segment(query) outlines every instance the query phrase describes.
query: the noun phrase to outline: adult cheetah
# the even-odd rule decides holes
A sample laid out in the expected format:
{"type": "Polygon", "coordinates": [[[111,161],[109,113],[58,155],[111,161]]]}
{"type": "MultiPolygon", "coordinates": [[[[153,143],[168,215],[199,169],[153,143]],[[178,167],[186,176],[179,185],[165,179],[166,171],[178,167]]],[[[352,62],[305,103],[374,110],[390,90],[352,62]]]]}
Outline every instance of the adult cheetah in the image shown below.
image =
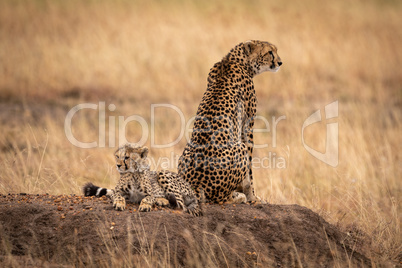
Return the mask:
{"type": "Polygon", "coordinates": [[[246,197],[247,201],[257,201],[261,199],[254,194],[253,180],[251,165],[253,149],[253,128],[257,102],[252,77],[266,71],[276,72],[283,63],[277,53],[277,47],[268,42],[252,40],[241,43],[236,46],[219,62],[214,65],[209,73],[207,89],[198,108],[191,139],[187,144],[179,161],[178,169],[179,175],[189,182],[195,190],[197,195],[204,194],[205,199],[211,202],[241,202],[246,197]]]}

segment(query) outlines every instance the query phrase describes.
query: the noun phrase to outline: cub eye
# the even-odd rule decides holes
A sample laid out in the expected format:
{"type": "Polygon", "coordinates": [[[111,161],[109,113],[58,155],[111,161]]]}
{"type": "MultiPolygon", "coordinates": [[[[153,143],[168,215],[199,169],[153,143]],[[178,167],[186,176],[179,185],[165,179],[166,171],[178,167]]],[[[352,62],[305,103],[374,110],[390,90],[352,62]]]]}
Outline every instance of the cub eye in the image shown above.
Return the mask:
{"type": "Polygon", "coordinates": [[[116,157],[114,158],[119,159],[119,156],[117,155],[114,156],[116,157]]]}
{"type": "Polygon", "coordinates": [[[129,156],[125,156],[125,160],[129,159],[129,156]]]}

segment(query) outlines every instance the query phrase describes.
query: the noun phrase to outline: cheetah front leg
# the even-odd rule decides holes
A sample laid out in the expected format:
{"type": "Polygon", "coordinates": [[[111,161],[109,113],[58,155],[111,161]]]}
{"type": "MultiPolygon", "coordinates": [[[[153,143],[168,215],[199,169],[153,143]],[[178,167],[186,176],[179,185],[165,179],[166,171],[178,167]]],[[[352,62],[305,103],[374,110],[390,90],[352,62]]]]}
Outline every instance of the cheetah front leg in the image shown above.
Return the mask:
{"type": "Polygon", "coordinates": [[[151,211],[152,208],[155,203],[155,198],[149,195],[142,199],[139,207],[139,211],[142,212],[147,212],[151,211]]]}
{"type": "MultiPolygon", "coordinates": [[[[246,176],[246,178],[242,183],[240,187],[238,187],[238,191],[239,191],[245,194],[247,202],[252,202],[267,203],[264,201],[258,196],[254,194],[254,190],[253,183],[251,167],[250,168],[249,172],[246,176]]],[[[240,198],[242,198],[241,195],[240,198]]]]}
{"type": "Polygon", "coordinates": [[[157,179],[155,174],[153,174],[144,182],[143,187],[144,188],[147,195],[142,199],[139,207],[139,211],[143,212],[147,212],[150,211],[155,204],[159,206],[167,206],[170,202],[164,197],[164,193],[157,183],[157,179]]]}
{"type": "Polygon", "coordinates": [[[117,210],[122,211],[126,208],[126,201],[121,192],[119,191],[114,190],[110,195],[110,197],[113,203],[113,207],[117,210]]]}
{"type": "Polygon", "coordinates": [[[154,173],[150,175],[150,183],[145,187],[147,187],[147,191],[153,196],[155,201],[154,201],[157,206],[161,206],[164,207],[169,205],[169,201],[165,198],[165,193],[161,187],[158,182],[158,174],[156,173],[154,173]]]}
{"type": "Polygon", "coordinates": [[[252,151],[252,148],[247,147],[246,144],[242,143],[240,148],[237,150],[237,154],[241,156],[241,161],[242,167],[246,166],[247,168],[245,172],[243,180],[238,184],[236,189],[228,199],[226,202],[235,203],[242,203],[246,198],[246,202],[250,202],[260,200],[255,196],[254,192],[252,179],[251,160],[250,151],[252,151]]]}
{"type": "Polygon", "coordinates": [[[139,207],[139,211],[144,212],[149,212],[155,204],[158,206],[167,206],[169,205],[169,201],[165,198],[164,197],[160,197],[156,198],[152,196],[146,196],[146,197],[142,199],[139,207]]]}
{"type": "Polygon", "coordinates": [[[252,176],[251,163],[249,166],[248,174],[247,172],[246,177],[240,185],[238,186],[237,191],[233,192],[234,196],[233,197],[239,200],[242,200],[243,196],[242,197],[242,192],[245,196],[247,201],[245,202],[256,202],[264,204],[266,204],[266,202],[254,193],[253,181],[252,176]]]}
{"type": "Polygon", "coordinates": [[[247,148],[247,167],[248,165],[246,177],[243,181],[238,187],[238,191],[244,193],[246,196],[248,202],[258,202],[265,203],[261,198],[255,195],[254,190],[253,182],[252,167],[252,159],[254,143],[253,140],[253,133],[254,119],[252,118],[249,122],[248,127],[247,125],[245,129],[246,135],[245,145],[247,148]]]}

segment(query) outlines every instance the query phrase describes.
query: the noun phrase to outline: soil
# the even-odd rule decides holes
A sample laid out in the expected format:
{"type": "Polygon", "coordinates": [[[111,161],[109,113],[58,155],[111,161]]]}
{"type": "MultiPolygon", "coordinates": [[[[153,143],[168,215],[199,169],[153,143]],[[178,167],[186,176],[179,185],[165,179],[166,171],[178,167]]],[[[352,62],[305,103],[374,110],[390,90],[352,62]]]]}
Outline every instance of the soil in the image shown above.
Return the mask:
{"type": "Polygon", "coordinates": [[[246,204],[237,205],[229,204],[203,204],[204,216],[194,217],[181,211],[167,208],[156,208],[150,212],[138,212],[138,205],[130,203],[125,211],[115,211],[108,199],[70,195],[57,196],[49,195],[10,194],[0,196],[0,264],[16,266],[84,266],[88,265],[107,266],[122,266],[129,263],[143,264],[147,266],[226,267],[371,267],[371,260],[364,255],[362,245],[348,234],[342,232],[309,209],[298,205],[246,204]]]}

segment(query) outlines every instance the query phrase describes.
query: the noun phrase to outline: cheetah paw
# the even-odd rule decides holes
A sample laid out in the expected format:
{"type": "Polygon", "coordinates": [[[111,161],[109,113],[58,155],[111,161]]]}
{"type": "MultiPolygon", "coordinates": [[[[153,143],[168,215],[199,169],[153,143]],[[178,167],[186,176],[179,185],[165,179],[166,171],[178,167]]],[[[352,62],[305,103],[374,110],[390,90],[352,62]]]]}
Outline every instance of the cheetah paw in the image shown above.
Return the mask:
{"type": "Polygon", "coordinates": [[[198,207],[190,207],[192,208],[188,208],[187,211],[190,215],[195,216],[203,216],[203,214],[202,210],[198,207]]]}
{"type": "Polygon", "coordinates": [[[125,199],[122,197],[118,197],[113,201],[113,205],[116,210],[123,211],[125,209],[126,205],[125,199]]]}
{"type": "Polygon", "coordinates": [[[167,206],[169,205],[169,201],[165,198],[156,198],[155,203],[156,205],[161,206],[167,206]]]}
{"type": "Polygon", "coordinates": [[[233,192],[232,197],[233,197],[233,201],[231,201],[235,204],[237,204],[246,203],[247,201],[246,195],[243,193],[237,192],[233,192]]]}
{"type": "Polygon", "coordinates": [[[254,196],[254,198],[250,200],[247,200],[250,202],[254,204],[267,204],[269,203],[258,196],[254,196]]]}
{"type": "Polygon", "coordinates": [[[139,210],[141,212],[147,212],[151,211],[152,207],[150,204],[142,203],[141,205],[140,203],[139,210]]]}

